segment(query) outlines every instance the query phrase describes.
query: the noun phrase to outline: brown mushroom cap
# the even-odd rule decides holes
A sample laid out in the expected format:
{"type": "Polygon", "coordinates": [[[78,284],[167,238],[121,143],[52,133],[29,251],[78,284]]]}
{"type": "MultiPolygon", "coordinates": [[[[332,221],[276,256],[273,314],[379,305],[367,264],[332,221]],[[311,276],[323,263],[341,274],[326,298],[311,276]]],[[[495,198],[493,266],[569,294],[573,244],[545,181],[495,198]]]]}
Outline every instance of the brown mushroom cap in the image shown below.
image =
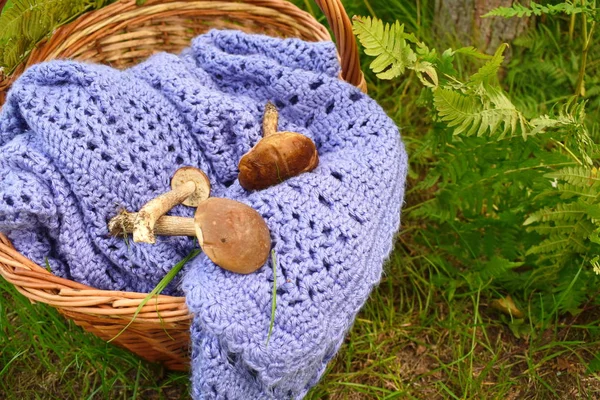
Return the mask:
{"type": "Polygon", "coordinates": [[[284,131],[264,137],[247,153],[241,159],[238,167],[240,172],[238,178],[241,186],[247,190],[260,190],[282,182],[287,179],[312,170],[319,164],[318,153],[314,142],[309,138],[299,133],[284,131]]]}
{"type": "Polygon", "coordinates": [[[208,198],[210,194],[210,183],[209,179],[203,171],[197,168],[189,166],[178,168],[171,180],[171,188],[174,190],[188,182],[194,182],[196,186],[195,191],[184,200],[182,204],[192,207],[197,207],[200,203],[208,198]]]}
{"type": "Polygon", "coordinates": [[[242,203],[229,199],[212,197],[201,203],[196,210],[195,217],[196,236],[205,254],[217,265],[227,270],[242,274],[250,274],[263,266],[268,258],[271,245],[270,232],[264,220],[259,213],[252,208],[242,203]]]}

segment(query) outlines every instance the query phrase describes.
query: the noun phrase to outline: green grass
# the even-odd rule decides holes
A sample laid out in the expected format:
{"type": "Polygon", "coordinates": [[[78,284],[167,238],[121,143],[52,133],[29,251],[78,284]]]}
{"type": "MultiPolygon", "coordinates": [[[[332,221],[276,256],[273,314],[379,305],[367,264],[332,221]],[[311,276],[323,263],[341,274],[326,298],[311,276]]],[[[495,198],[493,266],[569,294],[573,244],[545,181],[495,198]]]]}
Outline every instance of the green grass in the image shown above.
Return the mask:
{"type": "MultiPolygon", "coordinates": [[[[451,259],[444,258],[435,243],[429,243],[423,232],[428,228],[406,211],[394,251],[385,267],[384,277],[359,315],[341,350],[329,366],[323,380],[308,394],[307,399],[592,399],[600,397],[600,310],[592,298],[578,315],[559,315],[552,309],[537,327],[526,321],[514,321],[492,308],[492,301],[502,295],[490,284],[475,286],[468,279],[468,272],[451,259]]],[[[0,278],[0,399],[173,399],[189,397],[188,374],[165,371],[162,367],[144,362],[128,352],[99,340],[63,318],[53,309],[42,304],[32,304],[0,278]]],[[[430,125],[420,116],[429,112],[418,103],[419,86],[414,76],[391,82],[377,81],[368,73],[369,92],[399,125],[411,157],[411,178],[407,191],[407,209],[428,198],[426,193],[415,191],[412,184],[426,176],[426,165],[435,155],[420,140],[430,125]]],[[[435,44],[431,34],[431,13],[433,2],[365,0],[346,3],[350,15],[366,15],[371,10],[386,21],[401,20],[422,39],[435,44]]],[[[506,82],[517,103],[544,105],[545,96],[558,96],[538,90],[539,85],[523,76],[523,71],[536,68],[522,51],[516,51],[506,82]]],[[[598,99],[590,102],[590,109],[598,111],[598,99]]],[[[308,8],[309,1],[295,0],[301,7],[308,8]]],[[[461,68],[472,71],[473,65],[465,64],[461,68]]],[[[365,72],[370,60],[363,59],[365,72]]],[[[557,48],[551,51],[557,53],[566,49],[557,48]]],[[[558,65],[561,74],[566,66],[558,65]]]]}

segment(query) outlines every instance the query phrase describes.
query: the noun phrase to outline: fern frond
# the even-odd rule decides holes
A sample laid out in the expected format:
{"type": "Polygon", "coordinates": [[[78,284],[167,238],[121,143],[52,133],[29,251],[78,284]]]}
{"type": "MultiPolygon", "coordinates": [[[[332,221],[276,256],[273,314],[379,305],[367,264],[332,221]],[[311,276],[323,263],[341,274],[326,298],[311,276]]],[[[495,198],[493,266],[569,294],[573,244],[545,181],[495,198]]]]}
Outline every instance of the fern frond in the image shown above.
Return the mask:
{"type": "Polygon", "coordinates": [[[497,85],[498,81],[497,74],[504,60],[503,52],[508,48],[508,44],[504,43],[499,46],[495,53],[478,71],[470,77],[467,83],[467,86],[477,86],[482,84],[487,85],[497,85]]]}
{"type": "Polygon", "coordinates": [[[98,8],[106,3],[106,0],[14,0],[11,7],[3,12],[0,16],[0,67],[5,68],[8,73],[24,58],[34,45],[59,26],[86,11],[94,8],[98,8]]]}
{"type": "Polygon", "coordinates": [[[551,234],[549,237],[527,251],[527,255],[536,254],[545,254],[554,253],[554,257],[561,257],[566,251],[586,252],[587,248],[583,242],[582,238],[581,238],[576,235],[571,235],[551,234]]]}
{"type": "Polygon", "coordinates": [[[567,1],[554,5],[551,4],[543,5],[531,1],[529,7],[527,7],[517,2],[516,2],[510,7],[499,7],[492,10],[483,16],[484,18],[493,16],[497,16],[506,18],[519,17],[517,18],[527,17],[531,17],[532,15],[539,16],[543,14],[548,14],[552,15],[562,13],[569,15],[576,14],[590,10],[589,6],[585,8],[567,1]]]}
{"type": "Polygon", "coordinates": [[[574,187],[583,188],[597,187],[600,186],[600,177],[596,168],[590,168],[582,166],[565,167],[557,171],[545,174],[544,176],[548,178],[560,180],[566,182],[574,187]]]}
{"type": "Polygon", "coordinates": [[[459,134],[482,136],[487,133],[491,137],[495,136],[499,139],[503,138],[507,133],[516,133],[519,128],[524,131],[526,122],[523,116],[506,97],[499,91],[491,88],[487,88],[490,101],[494,107],[485,107],[481,100],[475,96],[464,94],[458,91],[442,88],[438,88],[434,93],[434,105],[441,120],[447,122],[449,127],[454,127],[454,136],[459,134]],[[502,130],[499,135],[497,132],[502,125],[502,130]]]}
{"type": "Polygon", "coordinates": [[[573,221],[584,216],[586,212],[586,208],[584,205],[577,203],[567,203],[569,204],[560,203],[555,208],[547,207],[533,213],[527,218],[523,224],[526,226],[538,222],[547,222],[551,221],[555,222],[568,221],[573,221]]]}
{"type": "Polygon", "coordinates": [[[600,196],[600,192],[598,189],[598,185],[584,187],[567,183],[562,183],[557,185],[557,189],[561,196],[561,199],[567,199],[575,197],[579,198],[585,201],[595,201],[600,196]]]}
{"type": "Polygon", "coordinates": [[[482,280],[485,281],[490,279],[499,278],[503,276],[513,269],[521,266],[524,264],[521,262],[513,262],[504,258],[498,257],[492,257],[488,262],[484,264],[482,268],[478,271],[482,280]]]}
{"type": "Polygon", "coordinates": [[[366,54],[377,57],[371,62],[370,67],[380,79],[391,79],[403,74],[407,68],[413,67],[417,59],[416,55],[407,42],[407,37],[414,38],[404,32],[404,25],[397,21],[391,25],[383,22],[375,17],[353,17],[353,31],[363,46],[366,54]]]}

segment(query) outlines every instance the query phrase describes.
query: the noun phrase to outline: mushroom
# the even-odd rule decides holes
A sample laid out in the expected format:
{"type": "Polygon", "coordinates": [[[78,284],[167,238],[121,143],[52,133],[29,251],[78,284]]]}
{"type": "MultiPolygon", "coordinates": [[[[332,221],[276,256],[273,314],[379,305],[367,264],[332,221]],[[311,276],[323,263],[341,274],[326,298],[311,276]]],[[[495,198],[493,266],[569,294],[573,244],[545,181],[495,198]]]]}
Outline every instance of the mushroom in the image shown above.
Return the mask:
{"type": "MultiPolygon", "coordinates": [[[[195,236],[196,232],[193,218],[185,217],[163,215],[155,222],[154,229],[154,234],[161,236],[195,236]]],[[[134,232],[134,223],[139,213],[134,213],[123,210],[116,216],[111,219],[108,224],[108,229],[111,236],[121,236],[134,232]]]]}
{"type": "Polygon", "coordinates": [[[263,138],[248,152],[242,156],[238,166],[239,172],[238,178],[241,186],[247,190],[260,190],[279,183],[287,179],[312,170],[317,166],[319,161],[316,146],[310,138],[299,133],[286,131],[277,132],[278,120],[278,111],[272,103],[268,102],[266,106],[263,121],[263,138]]]}
{"type": "Polygon", "coordinates": [[[271,245],[269,229],[260,214],[252,208],[240,202],[223,198],[209,198],[198,206],[194,219],[197,237],[200,245],[206,255],[217,265],[227,270],[242,274],[248,274],[254,272],[264,265],[268,258],[271,245]]]}
{"type": "Polygon", "coordinates": [[[137,214],[133,224],[133,238],[134,242],[155,243],[154,227],[158,219],[175,206],[179,204],[183,204],[187,206],[195,207],[208,198],[210,193],[210,182],[207,176],[200,169],[193,167],[188,166],[177,169],[171,180],[171,186],[172,190],[157,197],[151,200],[142,207],[137,214]]]}
{"type": "MultiPolygon", "coordinates": [[[[264,219],[252,208],[240,202],[223,198],[210,198],[200,203],[196,211],[195,218],[190,218],[170,216],[162,216],[155,222],[153,234],[176,236],[196,236],[203,251],[214,263],[224,269],[241,274],[248,274],[254,272],[264,265],[268,258],[271,245],[270,234],[264,219]]],[[[111,220],[108,225],[110,233],[115,236],[134,232],[135,222],[138,218],[138,213],[131,213],[123,211],[111,220]]]]}

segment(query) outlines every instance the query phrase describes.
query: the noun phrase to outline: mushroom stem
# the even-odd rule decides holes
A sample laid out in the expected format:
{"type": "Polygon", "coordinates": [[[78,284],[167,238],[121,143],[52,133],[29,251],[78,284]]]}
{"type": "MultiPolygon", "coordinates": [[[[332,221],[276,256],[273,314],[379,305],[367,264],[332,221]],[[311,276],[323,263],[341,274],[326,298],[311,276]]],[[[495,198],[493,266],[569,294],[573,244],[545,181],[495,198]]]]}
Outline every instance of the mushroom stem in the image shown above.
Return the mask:
{"type": "Polygon", "coordinates": [[[175,206],[181,203],[196,191],[196,185],[193,181],[188,181],[173,189],[153,199],[144,205],[138,212],[133,224],[133,238],[134,242],[151,243],[156,243],[154,232],[154,228],[157,220],[175,206]]]}
{"type": "MultiPolygon", "coordinates": [[[[193,218],[173,216],[161,216],[156,222],[154,226],[154,235],[171,236],[196,236],[195,227],[193,218]]],[[[133,233],[134,229],[134,223],[139,213],[131,213],[123,210],[120,214],[114,217],[109,221],[108,226],[109,231],[112,236],[120,236],[126,234],[133,233]]]]}
{"type": "Polygon", "coordinates": [[[278,111],[274,104],[270,102],[267,102],[263,118],[263,138],[277,133],[278,123],[278,111]]]}

